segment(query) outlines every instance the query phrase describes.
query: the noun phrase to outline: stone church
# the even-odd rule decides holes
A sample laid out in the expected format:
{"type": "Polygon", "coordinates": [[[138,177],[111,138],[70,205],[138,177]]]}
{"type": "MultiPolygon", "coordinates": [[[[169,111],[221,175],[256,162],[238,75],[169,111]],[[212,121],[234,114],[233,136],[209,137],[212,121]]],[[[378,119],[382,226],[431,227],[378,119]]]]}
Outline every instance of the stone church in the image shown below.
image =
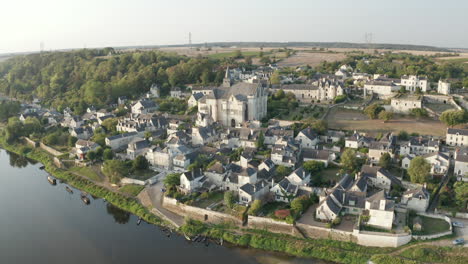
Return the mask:
{"type": "Polygon", "coordinates": [[[233,127],[239,127],[244,121],[260,120],[267,115],[267,99],[268,95],[267,88],[260,83],[239,82],[234,84],[233,80],[230,75],[228,67],[222,86],[211,89],[198,103],[198,112],[204,114],[204,118],[208,118],[223,125],[233,127]]]}

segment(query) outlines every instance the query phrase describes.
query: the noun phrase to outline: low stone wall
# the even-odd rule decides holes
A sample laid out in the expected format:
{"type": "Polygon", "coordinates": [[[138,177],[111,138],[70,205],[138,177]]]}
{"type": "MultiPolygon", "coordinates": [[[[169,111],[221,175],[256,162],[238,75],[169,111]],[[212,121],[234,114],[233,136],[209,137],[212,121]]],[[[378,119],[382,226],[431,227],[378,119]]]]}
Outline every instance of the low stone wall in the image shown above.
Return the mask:
{"type": "Polygon", "coordinates": [[[357,241],[353,234],[353,232],[349,232],[340,230],[314,226],[298,223],[296,223],[296,227],[306,236],[309,238],[316,238],[331,239],[343,241],[348,241],[355,242],[357,241]]]}
{"type": "Polygon", "coordinates": [[[131,184],[140,185],[144,186],[145,185],[145,181],[137,180],[138,179],[133,179],[125,177],[126,178],[122,178],[121,181],[122,184],[131,184]]]}
{"type": "Polygon", "coordinates": [[[35,141],[27,137],[24,137],[25,142],[32,147],[37,148],[39,146],[38,142],[35,141]]]}
{"type": "Polygon", "coordinates": [[[40,144],[40,148],[44,150],[52,155],[56,156],[60,156],[64,154],[65,153],[59,152],[61,151],[56,150],[53,148],[46,145],[41,142],[40,144]]]}
{"type": "Polygon", "coordinates": [[[255,229],[260,229],[269,231],[269,232],[286,234],[291,235],[295,235],[294,230],[294,226],[285,222],[277,221],[273,219],[269,218],[253,216],[249,215],[248,218],[248,228],[255,229]]]}
{"type": "Polygon", "coordinates": [[[450,104],[456,108],[458,110],[462,110],[462,108],[453,100],[452,96],[440,95],[431,95],[427,94],[429,95],[424,95],[423,98],[424,101],[430,103],[443,103],[450,104]]]}
{"type": "Polygon", "coordinates": [[[383,247],[398,247],[406,244],[410,242],[412,238],[411,234],[406,233],[402,234],[393,234],[389,233],[377,232],[361,231],[356,229],[352,232],[357,239],[357,243],[364,246],[383,247]]]}
{"type": "Polygon", "coordinates": [[[437,210],[437,208],[435,209],[437,214],[438,213],[451,217],[455,216],[453,217],[459,218],[468,219],[468,213],[466,213],[456,212],[454,216],[452,212],[450,212],[441,210],[437,210]]]}
{"type": "Polygon", "coordinates": [[[445,232],[435,234],[431,235],[413,235],[413,238],[420,240],[434,239],[437,238],[445,236],[450,235],[453,233],[451,219],[447,216],[438,214],[418,213],[418,215],[427,217],[440,219],[446,221],[449,225],[449,230],[445,232]]]}
{"type": "Polygon", "coordinates": [[[180,203],[178,203],[176,199],[165,197],[164,196],[162,204],[164,208],[177,214],[182,216],[187,217],[204,222],[215,224],[227,223],[238,226],[242,226],[242,220],[231,215],[213,211],[201,208],[191,206],[180,203]]]}

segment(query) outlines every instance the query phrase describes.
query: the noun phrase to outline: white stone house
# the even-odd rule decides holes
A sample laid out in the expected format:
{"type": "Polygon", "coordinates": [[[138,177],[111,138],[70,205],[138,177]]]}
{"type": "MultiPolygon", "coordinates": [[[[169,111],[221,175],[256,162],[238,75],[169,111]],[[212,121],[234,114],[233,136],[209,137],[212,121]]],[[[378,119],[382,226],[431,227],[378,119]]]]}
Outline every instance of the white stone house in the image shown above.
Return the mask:
{"type": "Polygon", "coordinates": [[[440,94],[449,95],[451,92],[451,84],[449,82],[441,80],[439,80],[438,85],[437,92],[440,94]]]}
{"type": "Polygon", "coordinates": [[[365,165],[361,167],[360,177],[366,177],[368,181],[368,185],[381,189],[388,191],[390,191],[392,185],[401,185],[401,181],[392,174],[387,170],[381,167],[369,165],[365,165]]]}
{"type": "Polygon", "coordinates": [[[189,97],[188,102],[188,106],[191,107],[189,108],[194,107],[198,105],[198,101],[203,97],[204,97],[204,94],[200,92],[198,93],[194,93],[189,97]]]}
{"type": "Polygon", "coordinates": [[[454,175],[456,175],[457,179],[457,180],[461,181],[468,182],[468,148],[464,147],[466,148],[457,149],[454,154],[455,163],[454,170],[454,175]]]}
{"type": "Polygon", "coordinates": [[[369,146],[373,139],[363,136],[356,132],[354,132],[354,133],[352,136],[345,138],[345,147],[348,148],[356,149],[364,147],[369,147],[369,146]]]}
{"type": "Polygon", "coordinates": [[[247,183],[243,185],[240,187],[238,192],[239,198],[239,202],[243,204],[251,204],[253,201],[258,200],[264,200],[265,198],[269,193],[269,184],[265,180],[261,180],[256,183],[247,183]]]}
{"type": "Polygon", "coordinates": [[[366,94],[370,93],[375,94],[378,98],[383,98],[387,97],[391,95],[395,92],[399,91],[400,87],[392,81],[382,80],[374,80],[367,82],[364,86],[364,93],[366,94]]]}
{"type": "Polygon", "coordinates": [[[134,132],[129,132],[131,133],[119,134],[114,136],[106,137],[105,140],[107,146],[111,147],[111,149],[115,151],[116,150],[124,149],[128,144],[136,138],[138,137],[138,133],[134,132]]]}
{"type": "Polygon", "coordinates": [[[421,186],[417,188],[409,190],[402,194],[401,203],[402,204],[406,205],[407,209],[412,210],[418,212],[425,212],[429,204],[430,199],[430,195],[426,188],[421,186]]]}
{"type": "Polygon", "coordinates": [[[345,138],[345,133],[342,131],[328,130],[325,135],[321,135],[320,138],[321,141],[325,143],[336,143],[340,141],[341,139],[345,138]]]}
{"type": "Polygon", "coordinates": [[[206,126],[208,127],[193,127],[192,130],[192,145],[196,146],[205,145],[212,143],[217,139],[217,134],[214,128],[210,126],[206,126]]]}
{"type": "Polygon", "coordinates": [[[440,140],[432,138],[418,137],[413,137],[407,142],[401,143],[400,146],[400,155],[408,155],[412,154],[417,155],[426,155],[424,154],[439,152],[441,143],[440,140]]]}
{"type": "Polygon", "coordinates": [[[405,87],[407,91],[414,92],[419,88],[422,92],[427,92],[430,88],[429,82],[428,81],[426,77],[422,77],[413,75],[406,76],[408,75],[403,75],[401,78],[401,85],[405,87]]]}
{"type": "Polygon", "coordinates": [[[75,144],[75,146],[76,154],[79,160],[84,160],[86,157],[86,155],[88,152],[97,150],[97,148],[101,147],[97,143],[90,141],[79,139],[75,144]]]}
{"type": "Polygon", "coordinates": [[[289,175],[286,178],[293,184],[300,186],[305,186],[309,184],[311,179],[311,177],[310,173],[305,171],[302,166],[294,171],[289,175]]]}
{"type": "Polygon", "coordinates": [[[299,132],[295,139],[299,144],[300,144],[301,148],[316,148],[316,147],[319,142],[319,138],[317,133],[310,128],[307,128],[299,132]]]}
{"type": "Polygon", "coordinates": [[[425,160],[431,165],[431,174],[443,174],[445,175],[448,171],[450,165],[450,161],[449,157],[442,153],[438,152],[436,153],[431,153],[424,155],[425,160]]]}
{"type": "Polygon", "coordinates": [[[335,154],[327,150],[304,149],[302,149],[302,150],[302,157],[304,162],[309,161],[316,161],[324,163],[325,167],[328,167],[329,162],[333,161],[335,158],[335,154]]]}
{"type": "Polygon", "coordinates": [[[196,169],[198,170],[183,172],[180,176],[180,190],[185,193],[190,193],[196,191],[202,187],[207,178],[204,175],[202,170],[200,169],[196,169]]]}
{"type": "Polygon", "coordinates": [[[127,157],[132,160],[141,155],[145,155],[145,154],[148,150],[150,146],[149,142],[145,139],[141,138],[135,138],[135,139],[131,141],[128,145],[127,150],[127,157]]]}
{"type": "Polygon", "coordinates": [[[446,138],[446,144],[450,146],[468,146],[468,129],[461,129],[449,128],[447,129],[446,138]]]}
{"type": "Polygon", "coordinates": [[[388,230],[392,229],[394,218],[394,205],[395,207],[394,201],[386,199],[384,190],[382,190],[373,195],[366,199],[365,208],[368,212],[370,217],[367,225],[388,230]]]}
{"type": "Polygon", "coordinates": [[[404,96],[400,95],[395,97],[391,99],[391,108],[393,112],[398,113],[406,114],[411,112],[410,111],[413,109],[422,108],[422,96],[404,96]]]}
{"type": "Polygon", "coordinates": [[[296,198],[299,188],[299,186],[293,183],[292,183],[287,177],[282,179],[279,183],[273,185],[270,191],[274,197],[274,201],[289,203],[295,196],[296,198]]]}
{"type": "Polygon", "coordinates": [[[138,100],[131,108],[131,112],[134,114],[147,114],[157,110],[157,106],[155,102],[151,100],[138,100]]]}

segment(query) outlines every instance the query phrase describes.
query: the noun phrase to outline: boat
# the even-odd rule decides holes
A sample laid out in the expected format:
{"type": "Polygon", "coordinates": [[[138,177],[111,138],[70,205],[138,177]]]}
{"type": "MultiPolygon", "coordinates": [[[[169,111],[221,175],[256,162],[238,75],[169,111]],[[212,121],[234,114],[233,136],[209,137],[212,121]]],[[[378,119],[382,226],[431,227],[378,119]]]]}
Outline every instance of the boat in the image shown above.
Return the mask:
{"type": "Polygon", "coordinates": [[[81,199],[84,203],[88,205],[89,203],[90,205],[90,200],[85,194],[81,194],[81,199]]]}
{"type": "Polygon", "coordinates": [[[200,235],[196,235],[192,240],[194,242],[198,242],[201,237],[200,235]]]}
{"type": "Polygon", "coordinates": [[[223,243],[223,238],[221,238],[220,240],[220,244],[222,247],[223,243]]]}
{"type": "Polygon", "coordinates": [[[47,178],[50,184],[55,185],[56,185],[56,179],[51,176],[48,176],[47,178]]]}
{"type": "Polygon", "coordinates": [[[40,170],[44,170],[45,168],[45,166],[43,166],[39,167],[40,170]]]}
{"type": "Polygon", "coordinates": [[[142,219],[140,216],[137,221],[137,225],[140,225],[142,221],[142,219]]]}
{"type": "Polygon", "coordinates": [[[67,192],[71,193],[72,194],[73,194],[73,190],[68,186],[65,187],[65,188],[67,192]]]}
{"type": "Polygon", "coordinates": [[[191,238],[184,233],[183,234],[187,241],[192,241],[191,238]]]}

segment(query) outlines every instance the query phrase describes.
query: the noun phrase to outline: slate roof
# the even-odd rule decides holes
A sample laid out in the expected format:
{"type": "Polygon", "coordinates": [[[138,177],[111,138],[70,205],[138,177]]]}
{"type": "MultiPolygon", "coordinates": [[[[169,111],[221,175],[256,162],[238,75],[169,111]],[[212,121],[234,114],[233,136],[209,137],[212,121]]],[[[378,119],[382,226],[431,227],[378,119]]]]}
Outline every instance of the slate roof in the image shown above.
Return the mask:
{"type": "Polygon", "coordinates": [[[301,133],[305,136],[311,140],[314,140],[318,135],[314,130],[310,128],[306,128],[299,132],[301,133]]]}
{"type": "Polygon", "coordinates": [[[456,156],[455,160],[458,162],[468,162],[468,148],[461,148],[456,150],[456,156]]]}
{"type": "Polygon", "coordinates": [[[298,190],[298,186],[290,182],[289,179],[285,178],[278,183],[278,184],[286,193],[291,194],[296,194],[298,190]]]}
{"type": "Polygon", "coordinates": [[[185,175],[186,178],[190,181],[192,181],[198,178],[203,176],[203,173],[201,169],[194,169],[196,170],[184,172],[183,175],[185,175]]]}
{"type": "Polygon", "coordinates": [[[121,138],[135,136],[139,134],[136,132],[130,132],[128,133],[120,134],[108,137],[107,138],[107,139],[112,141],[113,140],[121,138]]]}
{"type": "Polygon", "coordinates": [[[257,192],[268,186],[268,183],[266,181],[262,180],[254,184],[247,183],[240,187],[240,189],[250,195],[254,195],[257,192]]]}
{"type": "Polygon", "coordinates": [[[447,133],[448,134],[457,134],[465,136],[468,136],[468,129],[462,129],[448,128],[447,133]]]}
{"type": "Polygon", "coordinates": [[[304,148],[302,154],[304,159],[311,159],[324,160],[328,160],[330,153],[330,152],[326,150],[322,150],[308,149],[304,148]]]}

